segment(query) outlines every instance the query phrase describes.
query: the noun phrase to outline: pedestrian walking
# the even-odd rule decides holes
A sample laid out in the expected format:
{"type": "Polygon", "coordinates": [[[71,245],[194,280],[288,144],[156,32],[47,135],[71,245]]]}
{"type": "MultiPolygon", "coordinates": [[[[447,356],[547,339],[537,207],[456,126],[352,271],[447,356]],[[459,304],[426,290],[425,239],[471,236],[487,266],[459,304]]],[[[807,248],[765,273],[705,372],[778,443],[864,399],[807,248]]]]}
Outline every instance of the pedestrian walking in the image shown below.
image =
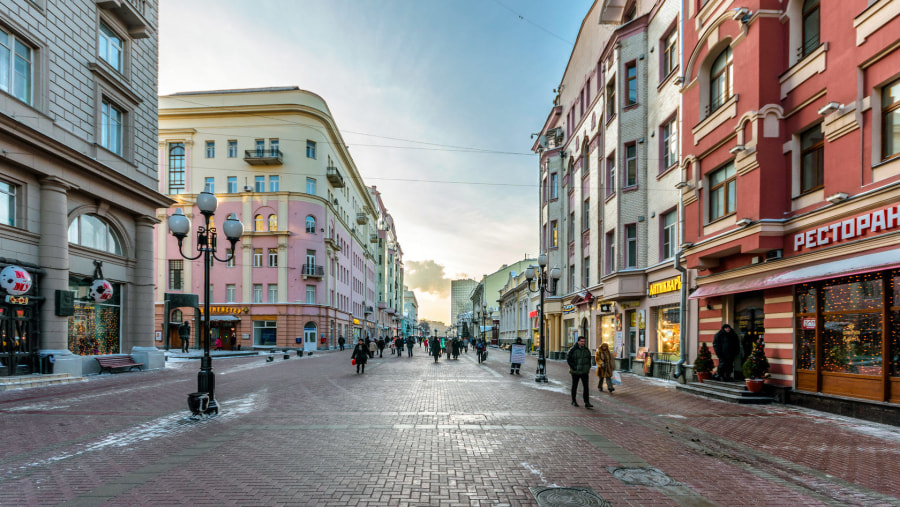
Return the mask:
{"type": "Polygon", "coordinates": [[[437,363],[441,354],[440,344],[438,340],[432,338],[428,340],[430,349],[430,353],[434,358],[435,363],[437,363]]]}
{"type": "Polygon", "coordinates": [[[578,337],[575,345],[567,352],[567,362],[570,368],[570,373],[572,377],[571,398],[571,402],[573,406],[578,406],[576,399],[578,384],[581,381],[583,388],[583,398],[586,408],[592,408],[589,399],[589,388],[588,379],[591,366],[591,354],[588,348],[585,347],[585,337],[578,337]]]}
{"type": "Polygon", "coordinates": [[[352,353],[351,358],[355,360],[356,369],[358,374],[364,373],[365,366],[369,357],[368,348],[365,344],[362,338],[360,338],[352,353]]]}
{"type": "Polygon", "coordinates": [[[221,337],[217,337],[215,343],[215,350],[222,350],[223,346],[223,343],[221,337]]]}
{"type": "Polygon", "coordinates": [[[599,391],[603,392],[603,383],[605,379],[609,392],[611,393],[615,390],[613,386],[611,378],[613,374],[613,357],[607,343],[602,343],[595,353],[595,361],[597,365],[597,376],[599,377],[598,386],[599,391]]]}
{"type": "Polygon", "coordinates": [[[713,347],[718,358],[717,376],[720,380],[729,382],[733,380],[733,373],[734,359],[739,352],[740,348],[740,342],[737,335],[729,324],[725,323],[714,337],[713,343],[713,347]]]}
{"type": "Polygon", "coordinates": [[[469,343],[469,341],[468,340],[463,338],[464,339],[461,339],[463,349],[466,354],[468,353],[469,343]]]}
{"type": "Polygon", "coordinates": [[[482,363],[484,360],[484,355],[486,347],[486,342],[482,339],[475,344],[475,348],[477,356],[478,363],[482,363]]]}
{"type": "Polygon", "coordinates": [[[343,336],[340,336],[338,340],[339,346],[339,350],[342,351],[344,350],[345,344],[345,340],[343,336]]]}
{"type": "Polygon", "coordinates": [[[406,338],[406,345],[408,354],[408,358],[413,356],[413,348],[415,344],[415,338],[411,336],[406,338]]]}
{"type": "Polygon", "coordinates": [[[374,358],[376,350],[377,350],[377,345],[375,341],[370,341],[368,344],[368,348],[369,356],[370,358],[374,358]]]}
{"type": "Polygon", "coordinates": [[[382,337],[377,340],[377,346],[379,355],[379,359],[383,357],[383,351],[385,347],[386,346],[385,341],[382,337]]]}
{"type": "Polygon", "coordinates": [[[181,341],[181,351],[185,353],[189,352],[190,334],[191,330],[190,325],[188,321],[184,321],[182,325],[180,325],[178,331],[179,337],[181,341]]]}

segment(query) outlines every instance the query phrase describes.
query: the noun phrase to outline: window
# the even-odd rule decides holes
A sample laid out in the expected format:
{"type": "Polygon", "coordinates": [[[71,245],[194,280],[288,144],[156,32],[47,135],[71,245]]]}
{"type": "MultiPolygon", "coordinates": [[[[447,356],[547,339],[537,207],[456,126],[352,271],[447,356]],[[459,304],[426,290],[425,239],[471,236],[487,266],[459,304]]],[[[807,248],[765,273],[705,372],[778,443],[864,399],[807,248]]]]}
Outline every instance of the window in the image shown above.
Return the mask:
{"type": "Polygon", "coordinates": [[[614,231],[611,231],[606,234],[606,263],[607,273],[611,273],[616,270],[615,247],[615,235],[614,231]]]}
{"type": "Polygon", "coordinates": [[[559,185],[558,177],[558,173],[551,173],[550,194],[550,199],[558,199],[558,183],[559,185]]]}
{"type": "Polygon", "coordinates": [[[633,143],[625,146],[625,172],[626,170],[624,187],[632,187],[637,185],[637,153],[636,144],[633,143]]]}
{"type": "Polygon", "coordinates": [[[882,131],[883,141],[882,145],[883,159],[885,160],[893,157],[900,153],[900,79],[883,87],[882,92],[882,131]]]}
{"type": "Polygon", "coordinates": [[[306,285],[306,304],[316,304],[316,287],[313,285],[306,285]]]}
{"type": "Polygon", "coordinates": [[[33,52],[31,48],[16,37],[0,27],[0,89],[12,95],[26,104],[32,104],[32,89],[33,79],[32,70],[33,52]]]}
{"type": "Polygon", "coordinates": [[[269,192],[278,192],[280,184],[280,177],[276,175],[269,175],[269,192]]]}
{"type": "Polygon", "coordinates": [[[661,172],[671,167],[677,163],[678,159],[678,143],[676,115],[663,124],[660,130],[661,150],[661,156],[662,164],[660,168],[661,172]]]}
{"type": "Polygon", "coordinates": [[[278,267],[278,253],[277,248],[268,248],[268,267],[278,267]]]}
{"type": "MultiPolygon", "coordinates": [[[[104,97],[101,104],[101,137],[100,142],[101,146],[114,153],[121,156],[123,153],[123,133],[124,111],[104,97]]],[[[182,155],[182,165],[183,163],[183,153],[182,155]]],[[[182,181],[183,179],[183,170],[182,172],[182,181]]]]}
{"type": "Polygon", "coordinates": [[[263,303],[263,284],[253,284],[252,291],[252,303],[263,303]]]}
{"type": "Polygon", "coordinates": [[[584,200],[583,204],[582,213],[582,228],[584,232],[590,229],[590,198],[584,200]]]}
{"type": "Polygon", "coordinates": [[[16,226],[17,214],[17,186],[0,180],[0,224],[14,226],[16,226]]]}
{"type": "Polygon", "coordinates": [[[278,230],[278,224],[277,215],[273,214],[270,214],[268,218],[268,230],[273,232],[278,230]]]}
{"type": "Polygon", "coordinates": [[[732,51],[730,47],[726,47],[713,62],[710,73],[710,84],[709,111],[713,112],[723,105],[731,97],[732,67],[732,51]]]}
{"type": "Polygon", "coordinates": [[[278,300],[278,288],[277,284],[268,284],[268,303],[276,303],[278,300]]]}
{"type": "Polygon", "coordinates": [[[255,176],[255,184],[254,191],[258,193],[261,193],[265,192],[265,176],[255,176]]]}
{"type": "Polygon", "coordinates": [[[735,198],[736,176],[733,162],[713,172],[709,176],[710,189],[709,216],[709,220],[712,221],[732,213],[735,211],[735,198]]]}
{"type": "Polygon", "coordinates": [[[308,140],[307,139],[306,146],[306,154],[307,158],[316,159],[316,142],[308,140]]]}
{"type": "Polygon", "coordinates": [[[813,52],[820,44],[820,0],[805,0],[802,9],[802,46],[800,50],[803,58],[813,52]]]}
{"type": "Polygon", "coordinates": [[[75,218],[70,225],[68,229],[68,241],[71,243],[94,249],[99,250],[118,255],[122,255],[121,243],[118,237],[104,220],[95,215],[83,214],[75,218]]]}
{"type": "Polygon", "coordinates": [[[575,238],[575,211],[571,211],[569,217],[567,231],[567,238],[569,243],[574,242],[575,238]]]}
{"type": "Polygon", "coordinates": [[[234,250],[232,249],[226,249],[226,268],[231,268],[235,267],[235,257],[234,250]]]}
{"type": "Polygon", "coordinates": [[[169,158],[168,162],[169,172],[169,194],[181,194],[185,189],[185,149],[183,143],[170,143],[169,148],[169,158]]]}
{"type": "Polygon", "coordinates": [[[625,268],[633,268],[637,267],[637,227],[635,224],[625,225],[625,268]]]}
{"type": "Polygon", "coordinates": [[[550,248],[558,248],[558,221],[552,220],[550,226],[550,235],[549,240],[550,244],[550,248]]]}
{"type": "Polygon", "coordinates": [[[310,234],[315,234],[316,230],[316,218],[310,215],[306,217],[306,232],[310,234]]]}
{"type": "Polygon", "coordinates": [[[168,286],[169,290],[183,290],[183,260],[169,260],[169,284],[168,286]]]}
{"type": "Polygon", "coordinates": [[[606,86],[606,117],[608,122],[614,117],[616,113],[615,82],[615,76],[613,76],[608,82],[606,86]]]}
{"type": "Polygon", "coordinates": [[[254,216],[254,231],[259,232],[265,231],[264,230],[264,220],[262,215],[258,214],[254,216]]]}
{"type": "Polygon", "coordinates": [[[582,285],[585,287],[590,287],[590,257],[584,257],[583,260],[583,281],[582,285]]]}
{"type": "Polygon", "coordinates": [[[263,248],[254,248],[253,253],[253,268],[259,268],[263,266],[263,248]]]}
{"type": "MultiPolygon", "coordinates": [[[[257,320],[253,322],[253,335],[254,345],[268,346],[272,346],[276,345],[277,337],[277,321],[261,321],[257,320]]],[[[313,344],[316,342],[313,339],[313,344]]]]}
{"type": "Polygon", "coordinates": [[[661,255],[661,260],[669,259],[674,257],[677,238],[677,210],[673,210],[662,215],[660,220],[662,228],[661,255]]]}
{"type": "Polygon", "coordinates": [[[636,62],[632,62],[628,64],[627,63],[625,68],[626,76],[626,90],[625,107],[637,104],[638,100],[637,71],[636,62]]]}
{"type": "Polygon", "coordinates": [[[316,193],[316,180],[313,178],[307,178],[306,181],[306,193],[311,195],[315,195],[316,193]]]}
{"type": "Polygon", "coordinates": [[[211,193],[215,193],[215,178],[213,177],[205,177],[204,182],[205,180],[204,187],[204,191],[207,192],[211,193]]]}
{"type": "Polygon", "coordinates": [[[270,156],[275,157],[277,157],[279,153],[279,139],[270,139],[269,142],[270,156]]]}
{"type": "Polygon", "coordinates": [[[673,28],[665,37],[662,44],[663,49],[662,54],[662,67],[661,76],[665,77],[672,73],[678,64],[677,57],[677,28],[673,28]]]}
{"type": "Polygon", "coordinates": [[[801,151],[801,169],[800,180],[801,186],[801,194],[820,187],[824,185],[824,135],[821,128],[821,123],[803,132],[800,137],[801,151]]]}
{"type": "Polygon", "coordinates": [[[100,22],[98,37],[98,45],[99,57],[110,65],[119,72],[123,72],[123,40],[104,23],[100,22]]]}
{"type": "Polygon", "coordinates": [[[237,140],[229,140],[227,146],[227,158],[237,158],[238,149],[237,140]]]}
{"type": "Polygon", "coordinates": [[[259,139],[255,140],[255,149],[257,157],[263,157],[265,154],[265,140],[263,139],[259,139]]]}
{"type": "Polygon", "coordinates": [[[225,299],[226,303],[235,303],[236,293],[236,288],[235,284],[226,284],[226,294],[225,299]]]}
{"type": "Polygon", "coordinates": [[[606,195],[610,196],[614,194],[616,190],[616,182],[615,155],[614,153],[608,157],[606,161],[607,163],[606,180],[607,188],[606,195]]]}

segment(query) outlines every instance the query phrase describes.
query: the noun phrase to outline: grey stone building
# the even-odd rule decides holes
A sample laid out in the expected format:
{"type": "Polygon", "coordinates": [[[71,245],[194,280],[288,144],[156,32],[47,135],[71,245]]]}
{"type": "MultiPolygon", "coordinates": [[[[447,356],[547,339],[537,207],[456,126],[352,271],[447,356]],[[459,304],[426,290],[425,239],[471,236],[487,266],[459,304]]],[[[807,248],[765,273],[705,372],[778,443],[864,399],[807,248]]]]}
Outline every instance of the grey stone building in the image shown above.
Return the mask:
{"type": "Polygon", "coordinates": [[[0,299],[0,328],[5,344],[0,353],[0,374],[7,375],[47,371],[49,364],[39,356],[54,355],[54,371],[80,375],[98,368],[91,356],[131,352],[150,367],[162,364],[154,345],[152,252],[156,210],[172,202],[158,191],[157,160],[157,1],[148,0],[103,1],[99,0],[0,0],[0,124],[0,267],[21,266],[29,272],[35,285],[22,297],[0,299]],[[112,298],[98,301],[91,294],[91,283],[102,277],[112,285],[112,298]]]}

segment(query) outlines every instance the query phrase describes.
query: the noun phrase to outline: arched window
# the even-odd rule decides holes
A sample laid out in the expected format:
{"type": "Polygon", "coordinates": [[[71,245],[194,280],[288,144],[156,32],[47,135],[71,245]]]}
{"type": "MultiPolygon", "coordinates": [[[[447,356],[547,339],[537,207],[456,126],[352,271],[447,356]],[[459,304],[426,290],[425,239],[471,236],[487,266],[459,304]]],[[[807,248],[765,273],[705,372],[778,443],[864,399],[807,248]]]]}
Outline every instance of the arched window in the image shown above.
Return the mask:
{"type": "Polygon", "coordinates": [[[723,105],[731,97],[732,67],[732,51],[730,47],[726,47],[713,62],[710,72],[710,90],[709,111],[713,112],[723,105]]]}
{"type": "Polygon", "coordinates": [[[185,151],[184,144],[179,142],[169,144],[169,162],[168,166],[169,186],[169,194],[180,194],[184,192],[185,188],[185,151]]]}
{"type": "Polygon", "coordinates": [[[254,216],[254,231],[261,232],[259,231],[264,231],[264,220],[262,215],[258,214],[254,216]]]}
{"type": "Polygon", "coordinates": [[[820,0],[805,0],[802,9],[802,43],[801,48],[802,57],[807,56],[819,46],[820,42],[820,0]]]}
{"type": "Polygon", "coordinates": [[[306,217],[306,232],[311,234],[315,234],[316,230],[316,218],[311,215],[310,215],[306,217]]]}
{"type": "Polygon", "coordinates": [[[75,218],[70,225],[68,231],[68,239],[70,243],[111,253],[122,256],[121,242],[110,226],[102,219],[96,215],[84,214],[75,218]]]}
{"type": "Polygon", "coordinates": [[[269,231],[276,231],[278,230],[277,221],[277,215],[273,214],[271,214],[268,218],[268,227],[269,231]]]}

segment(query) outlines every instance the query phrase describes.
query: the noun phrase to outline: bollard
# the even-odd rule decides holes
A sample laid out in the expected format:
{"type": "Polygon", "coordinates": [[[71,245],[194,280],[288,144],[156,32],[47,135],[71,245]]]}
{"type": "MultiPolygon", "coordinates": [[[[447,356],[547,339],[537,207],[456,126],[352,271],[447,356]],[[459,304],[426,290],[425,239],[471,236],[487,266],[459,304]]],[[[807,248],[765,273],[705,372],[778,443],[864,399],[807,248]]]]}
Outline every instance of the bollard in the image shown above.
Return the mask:
{"type": "Polygon", "coordinates": [[[266,362],[272,362],[274,359],[275,358],[271,355],[268,355],[266,358],[266,362]]]}
{"type": "Polygon", "coordinates": [[[290,358],[289,354],[285,353],[283,355],[283,359],[286,360],[290,358]]]}
{"type": "Polygon", "coordinates": [[[297,350],[297,352],[296,352],[298,357],[302,357],[303,355],[303,350],[297,350]]]}

